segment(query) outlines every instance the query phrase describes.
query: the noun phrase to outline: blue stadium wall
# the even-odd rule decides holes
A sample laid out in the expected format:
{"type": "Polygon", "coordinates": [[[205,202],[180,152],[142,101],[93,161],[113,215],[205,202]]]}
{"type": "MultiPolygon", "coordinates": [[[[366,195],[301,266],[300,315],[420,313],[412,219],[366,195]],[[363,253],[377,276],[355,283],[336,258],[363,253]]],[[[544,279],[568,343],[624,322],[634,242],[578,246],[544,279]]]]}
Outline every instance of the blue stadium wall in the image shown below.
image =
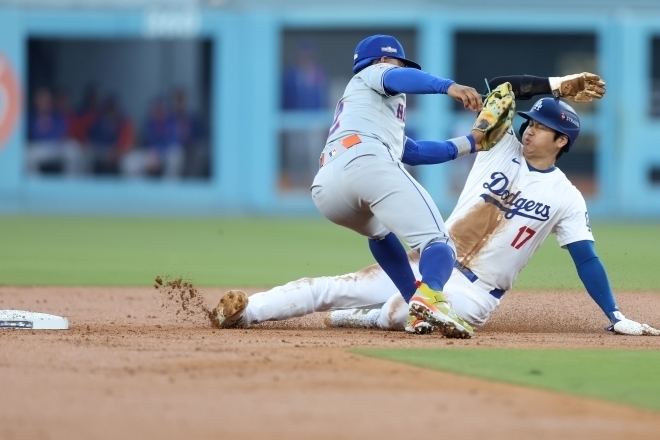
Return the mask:
{"type": "MultiPolygon", "coordinates": [[[[310,199],[304,192],[286,194],[278,191],[278,137],[280,129],[305,124],[304,115],[284,117],[279,108],[279,75],[282,32],[286,29],[323,29],[375,27],[401,27],[417,29],[417,56],[424,69],[444,77],[452,74],[453,35],[456,30],[554,32],[589,32],[596,35],[598,71],[608,82],[608,94],[591,117],[585,118],[582,130],[598,133],[599,141],[596,162],[597,196],[587,199],[592,217],[639,218],[660,217],[660,186],[652,186],[647,177],[650,167],[660,163],[660,121],[649,116],[648,104],[651,39],[660,32],[660,17],[624,15],[599,15],[593,12],[570,19],[559,11],[527,13],[494,11],[480,14],[431,10],[417,11],[388,9],[384,10],[318,10],[303,12],[200,10],[180,22],[170,14],[135,11],[36,10],[0,9],[0,49],[21,82],[26,76],[26,46],[29,37],[85,37],[104,38],[203,37],[213,40],[212,135],[213,178],[206,182],[138,182],[98,179],[80,180],[27,177],[24,171],[25,110],[0,149],[0,212],[7,214],[41,213],[214,215],[221,214],[316,214],[310,199]]],[[[418,136],[425,138],[448,138],[456,121],[451,111],[451,100],[425,96],[418,103],[418,136]]],[[[422,168],[418,176],[437,202],[442,212],[449,213],[456,201],[448,193],[448,165],[422,168]]]]}

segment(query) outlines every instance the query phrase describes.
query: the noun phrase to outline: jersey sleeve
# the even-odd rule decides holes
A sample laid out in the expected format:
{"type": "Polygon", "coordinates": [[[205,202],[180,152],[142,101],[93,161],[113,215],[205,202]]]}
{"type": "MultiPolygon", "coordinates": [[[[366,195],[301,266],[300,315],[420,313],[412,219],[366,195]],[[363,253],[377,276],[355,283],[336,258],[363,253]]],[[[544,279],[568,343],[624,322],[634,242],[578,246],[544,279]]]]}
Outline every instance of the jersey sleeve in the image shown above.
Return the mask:
{"type": "MultiPolygon", "coordinates": [[[[459,150],[456,144],[450,140],[441,142],[435,141],[416,141],[406,137],[403,155],[401,160],[404,164],[413,166],[429,164],[438,164],[450,161],[456,159],[458,154],[459,150]]],[[[466,140],[469,149],[470,141],[466,140]]]]}
{"type": "Polygon", "coordinates": [[[384,76],[387,71],[397,67],[397,66],[385,63],[380,63],[368,67],[359,72],[357,76],[361,78],[365,85],[380,94],[386,96],[393,96],[386,91],[384,83],[384,76]]]}
{"type": "Polygon", "coordinates": [[[554,229],[560,246],[563,247],[575,242],[585,240],[594,241],[593,235],[591,229],[585,200],[579,191],[573,187],[571,192],[567,192],[566,196],[571,198],[571,202],[554,229]]]}

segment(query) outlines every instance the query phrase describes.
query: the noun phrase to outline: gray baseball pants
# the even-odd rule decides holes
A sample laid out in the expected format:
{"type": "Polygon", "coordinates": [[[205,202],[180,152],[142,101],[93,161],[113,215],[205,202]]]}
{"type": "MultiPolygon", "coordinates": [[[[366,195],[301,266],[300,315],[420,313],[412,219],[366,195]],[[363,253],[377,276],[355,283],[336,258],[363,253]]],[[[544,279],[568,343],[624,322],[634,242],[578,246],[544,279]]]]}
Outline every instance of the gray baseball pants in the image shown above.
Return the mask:
{"type": "MultiPolygon", "coordinates": [[[[455,250],[441,215],[427,191],[406,171],[402,163],[393,157],[387,147],[377,141],[363,139],[363,142],[345,150],[338,141],[334,147],[340,154],[332,161],[323,165],[318,172],[311,187],[312,198],[319,211],[332,222],[353,230],[364,236],[374,239],[381,239],[392,231],[412,249],[422,250],[432,241],[445,242],[455,250]]],[[[334,145],[329,145],[324,151],[330,151],[334,145]]]]}

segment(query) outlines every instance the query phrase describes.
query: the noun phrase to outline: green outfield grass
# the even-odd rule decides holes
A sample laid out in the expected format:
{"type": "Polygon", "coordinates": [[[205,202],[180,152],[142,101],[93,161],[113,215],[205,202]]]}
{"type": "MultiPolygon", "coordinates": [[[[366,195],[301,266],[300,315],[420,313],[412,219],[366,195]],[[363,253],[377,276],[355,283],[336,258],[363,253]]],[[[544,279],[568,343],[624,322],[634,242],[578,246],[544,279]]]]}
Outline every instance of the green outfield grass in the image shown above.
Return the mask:
{"type": "Polygon", "coordinates": [[[391,360],[422,367],[447,371],[468,376],[541,388],[646,408],[660,410],[660,380],[657,375],[660,370],[660,352],[648,350],[623,351],[605,350],[533,350],[511,349],[474,349],[456,348],[452,349],[363,349],[354,351],[368,356],[391,360]]]}
{"type": "MultiPolygon", "coordinates": [[[[253,218],[229,219],[162,219],[31,217],[0,217],[0,285],[150,285],[156,275],[186,276],[202,286],[270,286],[307,276],[335,275],[354,271],[373,262],[365,238],[321,219],[275,219],[253,218]]],[[[607,268],[615,288],[629,290],[657,290],[660,285],[660,271],[655,268],[660,259],[660,225],[638,224],[624,225],[594,224],[598,251],[607,268]]],[[[556,239],[551,235],[519,277],[516,288],[548,289],[580,289],[581,285],[568,253],[557,246],[556,239]]]]}

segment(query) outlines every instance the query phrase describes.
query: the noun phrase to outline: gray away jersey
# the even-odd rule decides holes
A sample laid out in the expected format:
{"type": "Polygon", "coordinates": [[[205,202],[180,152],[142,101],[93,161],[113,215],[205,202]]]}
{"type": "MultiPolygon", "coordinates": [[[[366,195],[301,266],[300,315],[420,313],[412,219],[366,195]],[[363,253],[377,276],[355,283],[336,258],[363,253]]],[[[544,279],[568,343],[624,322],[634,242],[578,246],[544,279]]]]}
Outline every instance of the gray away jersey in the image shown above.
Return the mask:
{"type": "Polygon", "coordinates": [[[330,130],[326,146],[332,142],[350,135],[355,134],[376,139],[388,147],[395,158],[400,160],[403,154],[406,102],[406,94],[388,95],[384,88],[383,81],[384,73],[397,66],[383,63],[370,66],[357,73],[348,84],[342,98],[337,104],[334,120],[330,130]]]}

